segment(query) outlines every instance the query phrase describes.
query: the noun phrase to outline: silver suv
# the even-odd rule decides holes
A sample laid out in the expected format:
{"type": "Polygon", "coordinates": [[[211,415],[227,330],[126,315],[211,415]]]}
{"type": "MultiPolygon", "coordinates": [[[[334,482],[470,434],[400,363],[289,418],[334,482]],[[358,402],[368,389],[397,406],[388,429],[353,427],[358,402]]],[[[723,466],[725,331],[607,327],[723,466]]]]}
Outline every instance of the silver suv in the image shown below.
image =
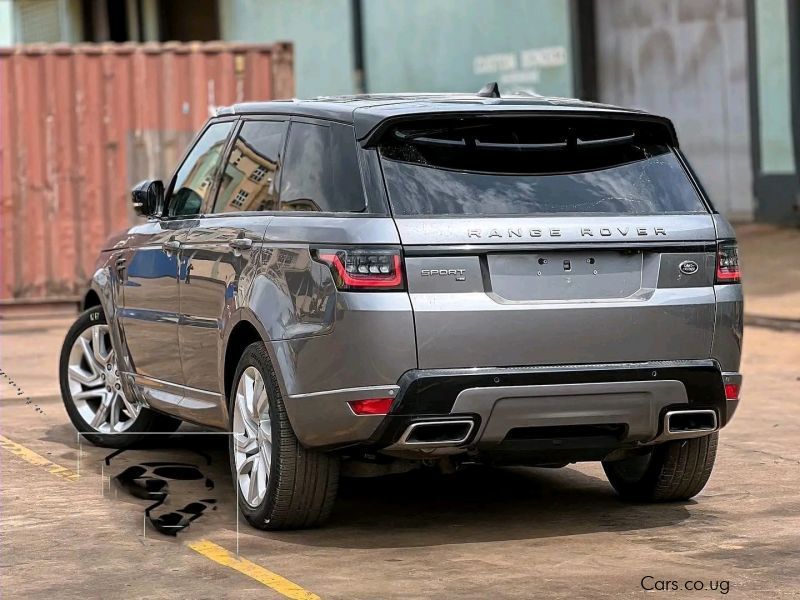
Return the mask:
{"type": "Polygon", "coordinates": [[[204,126],[165,189],[160,181],[143,182],[133,190],[134,208],[149,219],[110,239],[104,246],[80,316],[66,337],[60,364],[61,391],[70,418],[89,441],[102,446],[127,447],[152,432],[172,432],[182,420],[230,432],[230,463],[241,510],[252,525],[266,530],[320,525],[332,511],[339,474],[373,475],[438,464],[448,471],[463,464],[562,466],[579,461],[601,461],[612,486],[625,498],[640,501],[686,500],[703,489],[714,463],[718,433],[737,408],[741,379],[742,295],[734,230],[713,208],[679,148],[672,122],[646,113],[562,99],[484,94],[472,95],[361,96],[244,104],[222,110],[204,126]]]}

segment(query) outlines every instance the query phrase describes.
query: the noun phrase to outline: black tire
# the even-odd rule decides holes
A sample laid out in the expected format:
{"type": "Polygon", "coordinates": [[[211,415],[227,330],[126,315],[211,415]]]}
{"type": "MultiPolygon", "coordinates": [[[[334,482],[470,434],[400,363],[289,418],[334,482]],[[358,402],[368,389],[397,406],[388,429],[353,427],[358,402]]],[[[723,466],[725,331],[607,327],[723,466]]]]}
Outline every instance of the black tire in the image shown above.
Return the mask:
{"type": "Polygon", "coordinates": [[[718,432],[706,436],[683,440],[675,440],[656,445],[649,453],[611,462],[603,462],[603,467],[610,483],[623,499],[640,502],[658,502],[685,501],[697,495],[706,485],[714,465],[718,441],[718,432]]]}
{"type": "Polygon", "coordinates": [[[177,430],[182,422],[177,419],[142,407],[136,419],[124,433],[107,433],[97,432],[83,417],[75,406],[67,377],[70,354],[74,343],[85,330],[92,326],[107,323],[101,306],[94,306],[80,314],[67,333],[61,350],[59,366],[59,379],[62,398],[67,413],[72,423],[85,439],[97,446],[113,448],[127,448],[142,442],[148,437],[143,433],[160,433],[169,434],[177,430]]]}
{"type": "Polygon", "coordinates": [[[319,526],[329,518],[335,502],[339,478],[339,458],[325,453],[305,448],[297,439],[289,421],[274,370],[263,343],[259,342],[249,345],[242,354],[234,376],[229,398],[229,417],[232,425],[238,384],[243,372],[249,367],[255,367],[263,378],[269,404],[272,438],[272,452],[265,497],[257,507],[251,507],[244,498],[238,483],[233,444],[233,435],[229,436],[229,449],[232,478],[241,512],[249,523],[258,529],[269,530],[301,529],[319,526]]]}

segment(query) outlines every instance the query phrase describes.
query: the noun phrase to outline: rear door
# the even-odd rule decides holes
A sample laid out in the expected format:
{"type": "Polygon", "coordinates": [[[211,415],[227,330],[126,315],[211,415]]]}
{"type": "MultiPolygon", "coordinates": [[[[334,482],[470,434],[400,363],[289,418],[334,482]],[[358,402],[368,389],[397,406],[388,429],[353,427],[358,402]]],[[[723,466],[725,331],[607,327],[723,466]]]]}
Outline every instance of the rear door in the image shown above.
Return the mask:
{"type": "Polygon", "coordinates": [[[710,356],[715,306],[713,286],[715,230],[710,213],[671,146],[664,127],[634,122],[541,117],[498,121],[466,120],[399,125],[381,144],[381,162],[390,201],[404,249],[409,291],[413,307],[420,368],[547,365],[696,359],[710,356]]]}
{"type": "Polygon", "coordinates": [[[217,371],[223,351],[223,332],[236,307],[242,276],[257,256],[270,218],[264,211],[275,210],[277,198],[277,172],[287,127],[285,120],[244,120],[226,155],[219,179],[218,193],[208,201],[204,214],[189,231],[183,245],[179,284],[181,313],[179,329],[182,362],[187,391],[182,407],[193,411],[195,419],[213,425],[224,424],[224,404],[221,400],[223,375],[217,371]]]}

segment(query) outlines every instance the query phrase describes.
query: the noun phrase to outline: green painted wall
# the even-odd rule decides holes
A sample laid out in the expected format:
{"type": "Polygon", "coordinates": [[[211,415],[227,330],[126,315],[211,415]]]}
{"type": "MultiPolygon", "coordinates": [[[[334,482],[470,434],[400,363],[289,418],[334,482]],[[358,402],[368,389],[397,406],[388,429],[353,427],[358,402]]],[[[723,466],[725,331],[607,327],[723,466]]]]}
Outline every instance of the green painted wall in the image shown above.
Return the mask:
{"type": "Polygon", "coordinates": [[[13,45],[14,41],[13,23],[14,17],[13,5],[11,0],[0,0],[0,46],[8,46],[13,45]]]}
{"type": "Polygon", "coordinates": [[[761,160],[761,171],[766,174],[794,173],[795,169],[790,100],[790,76],[788,10],[786,0],[760,0],[755,3],[756,18],[757,74],[758,83],[759,125],[761,160]]]}
{"type": "Polygon", "coordinates": [[[222,38],[228,41],[259,42],[263,43],[282,40],[293,41],[295,52],[296,95],[302,99],[321,95],[346,94],[354,92],[353,73],[353,42],[349,0],[223,0],[219,2],[222,38]]]}
{"type": "MultiPolygon", "coordinates": [[[[572,94],[572,65],[568,0],[363,0],[363,17],[366,88],[370,92],[421,91],[476,91],[487,81],[498,81],[503,92],[525,89],[551,95],[567,96],[572,94]]],[[[221,0],[220,8],[222,38],[229,41],[267,42],[286,39],[295,43],[297,94],[299,98],[355,92],[351,0],[221,0]]]]}
{"type": "Polygon", "coordinates": [[[567,96],[572,94],[569,3],[565,0],[364,0],[365,61],[368,91],[374,92],[403,91],[454,91],[475,92],[487,81],[499,81],[501,92],[525,89],[548,95],[567,96]]]}

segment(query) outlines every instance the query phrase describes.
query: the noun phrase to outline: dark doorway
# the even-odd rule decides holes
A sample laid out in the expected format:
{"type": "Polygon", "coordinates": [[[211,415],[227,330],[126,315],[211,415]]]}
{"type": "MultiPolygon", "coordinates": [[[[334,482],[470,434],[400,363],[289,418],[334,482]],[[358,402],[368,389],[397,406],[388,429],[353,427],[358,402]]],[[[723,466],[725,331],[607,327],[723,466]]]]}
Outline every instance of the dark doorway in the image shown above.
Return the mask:
{"type": "Polygon", "coordinates": [[[205,41],[219,39],[219,18],[217,0],[171,0],[159,2],[160,15],[161,41],[205,41]]]}
{"type": "Polygon", "coordinates": [[[82,21],[84,41],[97,43],[110,42],[120,43],[137,39],[131,36],[126,3],[113,0],[82,0],[82,21]]]}
{"type": "Polygon", "coordinates": [[[96,43],[111,42],[177,41],[181,42],[198,41],[207,41],[219,39],[219,27],[218,0],[160,0],[152,4],[148,3],[143,0],[81,0],[82,25],[84,41],[96,43]]]}

